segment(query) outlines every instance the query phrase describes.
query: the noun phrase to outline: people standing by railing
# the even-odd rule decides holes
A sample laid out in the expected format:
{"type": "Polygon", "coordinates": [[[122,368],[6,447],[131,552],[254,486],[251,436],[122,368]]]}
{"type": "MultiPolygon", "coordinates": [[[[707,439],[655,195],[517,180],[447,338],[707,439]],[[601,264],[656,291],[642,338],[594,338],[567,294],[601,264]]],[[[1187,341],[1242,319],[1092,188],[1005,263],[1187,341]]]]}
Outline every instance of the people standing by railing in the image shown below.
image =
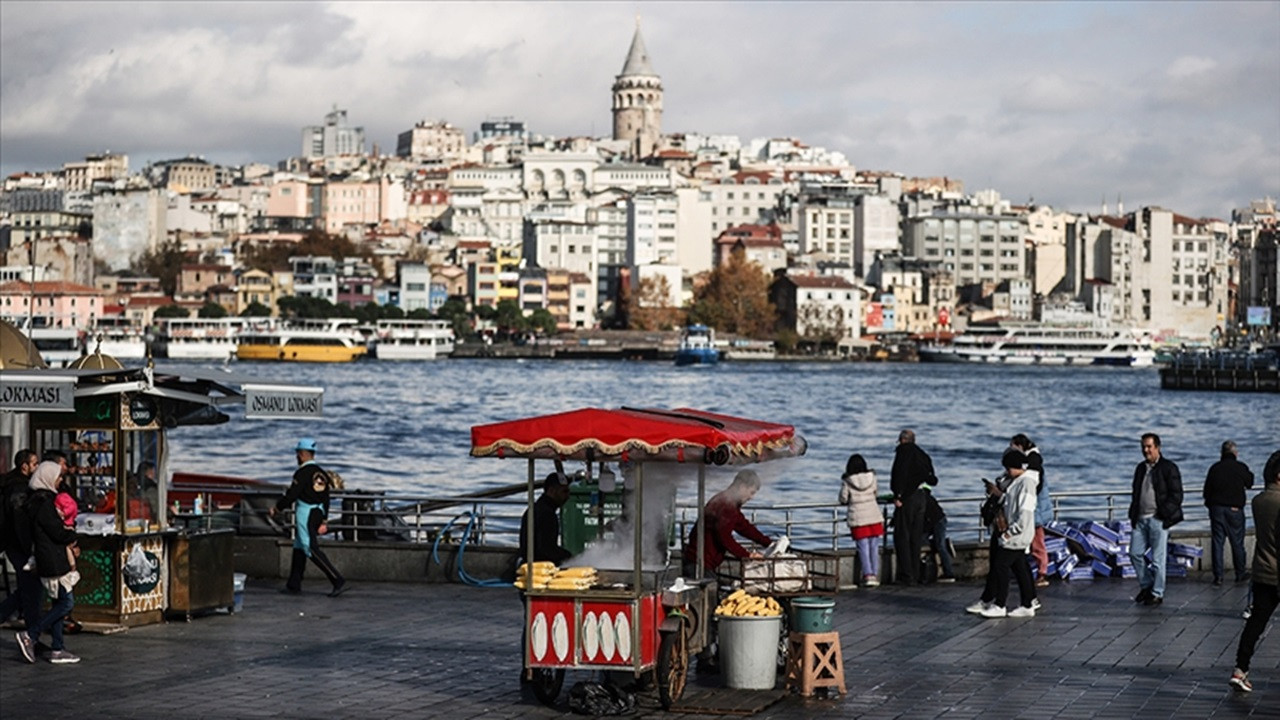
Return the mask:
{"type": "Polygon", "coordinates": [[[1133,527],[1130,548],[1130,558],[1141,588],[1134,601],[1149,606],[1161,605],[1166,584],[1167,543],[1170,529],[1183,519],[1182,505],[1183,493],[1180,471],[1176,464],[1162,456],[1160,437],[1154,433],[1146,433],[1140,438],[1144,461],[1135,466],[1129,516],[1133,527]],[[1149,548],[1152,554],[1150,567],[1145,555],[1149,548]]]}
{"type": "Polygon", "coordinates": [[[1244,582],[1248,576],[1246,553],[1244,548],[1246,489],[1253,487],[1254,476],[1245,463],[1238,461],[1238,448],[1232,440],[1222,442],[1220,460],[1211,466],[1206,476],[1203,491],[1203,498],[1209,513],[1211,529],[1211,554],[1214,585],[1222,585],[1224,578],[1224,539],[1230,542],[1236,582],[1244,582]]]}
{"type": "Polygon", "coordinates": [[[1026,456],[1028,469],[1036,471],[1039,476],[1036,491],[1035,531],[1030,553],[1037,565],[1038,573],[1036,588],[1049,587],[1048,570],[1048,555],[1045,543],[1045,527],[1053,518],[1052,502],[1044,471],[1042,454],[1033,441],[1026,434],[1018,433],[1011,440],[1011,447],[1018,449],[1026,456]]]}
{"type": "Polygon", "coordinates": [[[877,500],[877,479],[874,471],[868,468],[864,458],[859,454],[853,454],[848,459],[838,499],[847,509],[846,517],[851,536],[856,545],[861,564],[863,587],[877,587],[880,583],[880,543],[884,534],[883,515],[877,500]]]}
{"type": "Polygon", "coordinates": [[[905,429],[900,432],[891,473],[891,487],[894,497],[894,542],[897,564],[897,582],[909,585],[918,583],[919,560],[924,538],[924,520],[926,497],[919,491],[922,486],[934,487],[938,482],[930,456],[915,443],[916,437],[913,430],[905,429]]]}
{"type": "Polygon", "coordinates": [[[1035,487],[1039,474],[1026,468],[1027,458],[1020,451],[1011,448],[1004,453],[1001,460],[1005,472],[995,483],[987,482],[987,490],[991,499],[984,509],[984,520],[988,519],[992,534],[990,568],[983,594],[979,601],[967,607],[965,611],[989,618],[1018,617],[1035,617],[1037,603],[1036,592],[1027,561],[1028,550],[1033,536],[1036,499],[1035,487]],[[1020,605],[1012,611],[1006,610],[1010,574],[1019,582],[1020,605]]]}

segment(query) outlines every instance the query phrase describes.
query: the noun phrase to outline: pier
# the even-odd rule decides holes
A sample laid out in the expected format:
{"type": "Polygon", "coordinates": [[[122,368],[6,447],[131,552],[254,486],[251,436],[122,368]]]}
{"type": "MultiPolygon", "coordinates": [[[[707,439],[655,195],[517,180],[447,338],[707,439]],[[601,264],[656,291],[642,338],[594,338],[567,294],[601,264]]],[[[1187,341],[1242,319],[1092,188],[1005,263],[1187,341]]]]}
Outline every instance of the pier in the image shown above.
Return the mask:
{"type": "MultiPolygon", "coordinates": [[[[73,666],[24,663],[9,631],[0,655],[0,713],[3,717],[168,719],[177,716],[197,718],[574,718],[564,701],[573,682],[594,679],[590,673],[569,671],[558,707],[545,707],[518,685],[521,602],[513,589],[482,589],[450,584],[359,583],[341,598],[326,598],[324,580],[308,575],[302,596],[279,595],[280,580],[249,578],[242,613],[211,615],[108,635],[67,635],[67,648],[84,659],[73,666]]],[[[1071,584],[1060,582],[1040,591],[1043,608],[1036,618],[983,620],[962,610],[982,592],[979,581],[908,588],[893,586],[842,592],[837,597],[833,627],[840,632],[848,695],[807,698],[777,692],[758,696],[759,718],[1131,718],[1273,717],[1280,704],[1280,643],[1273,632],[1260,643],[1251,672],[1255,692],[1243,695],[1228,687],[1247,589],[1243,584],[1214,587],[1205,580],[1170,580],[1164,605],[1154,609],[1132,604],[1135,581],[1115,579],[1071,584]]],[[[662,712],[653,694],[638,693],[636,718],[702,717],[725,698],[718,676],[692,676],[685,710],[662,712]]]]}

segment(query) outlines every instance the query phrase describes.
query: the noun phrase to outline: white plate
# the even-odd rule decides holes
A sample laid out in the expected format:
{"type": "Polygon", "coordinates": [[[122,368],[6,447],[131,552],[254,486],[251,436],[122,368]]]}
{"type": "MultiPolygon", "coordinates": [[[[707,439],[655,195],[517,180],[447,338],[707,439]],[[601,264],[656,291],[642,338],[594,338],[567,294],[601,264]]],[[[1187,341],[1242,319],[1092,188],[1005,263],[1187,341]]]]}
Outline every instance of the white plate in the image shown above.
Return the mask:
{"type": "Polygon", "coordinates": [[[602,656],[605,661],[611,661],[614,655],[616,638],[613,624],[608,613],[601,613],[599,630],[602,656]]]}
{"type": "Polygon", "coordinates": [[[530,631],[532,647],[535,660],[541,661],[545,656],[547,648],[547,623],[545,614],[539,612],[532,621],[530,631]]]}
{"type": "Polygon", "coordinates": [[[585,658],[589,660],[594,660],[599,648],[599,629],[597,619],[594,612],[588,612],[583,620],[582,635],[581,634],[585,658]]]}
{"type": "Polygon", "coordinates": [[[563,613],[557,613],[552,623],[552,644],[558,661],[564,661],[568,652],[568,635],[567,622],[563,613]]]}
{"type": "Polygon", "coordinates": [[[616,619],[615,624],[617,638],[618,654],[620,658],[625,661],[630,661],[631,657],[631,630],[628,618],[625,614],[619,614],[616,619]]]}

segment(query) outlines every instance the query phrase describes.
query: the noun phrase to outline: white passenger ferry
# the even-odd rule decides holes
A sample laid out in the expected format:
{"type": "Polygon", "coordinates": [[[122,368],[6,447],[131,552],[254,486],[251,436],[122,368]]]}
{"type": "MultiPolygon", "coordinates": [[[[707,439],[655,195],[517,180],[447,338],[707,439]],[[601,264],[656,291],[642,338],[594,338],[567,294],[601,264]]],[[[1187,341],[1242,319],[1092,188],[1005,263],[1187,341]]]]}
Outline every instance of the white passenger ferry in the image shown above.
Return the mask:
{"type": "Polygon", "coordinates": [[[1054,365],[1115,365],[1137,367],[1153,366],[1155,355],[1150,334],[1145,331],[1128,328],[1100,327],[1069,327],[1032,324],[1003,324],[995,327],[971,327],[964,333],[956,336],[950,345],[936,344],[919,347],[919,360],[931,362],[969,362],[1054,365]]]}
{"type": "Polygon", "coordinates": [[[120,359],[141,359],[146,357],[147,341],[147,329],[123,317],[104,317],[98,319],[90,330],[87,340],[87,350],[120,359]]]}
{"type": "Polygon", "coordinates": [[[178,318],[160,319],[154,350],[157,356],[172,359],[202,359],[225,360],[234,355],[236,349],[235,336],[247,327],[250,321],[263,321],[263,318],[226,317],[222,318],[178,318]]]}
{"type": "Polygon", "coordinates": [[[369,342],[370,353],[379,360],[429,360],[449,356],[454,351],[455,337],[450,323],[443,320],[386,319],[378,321],[369,342]]]}

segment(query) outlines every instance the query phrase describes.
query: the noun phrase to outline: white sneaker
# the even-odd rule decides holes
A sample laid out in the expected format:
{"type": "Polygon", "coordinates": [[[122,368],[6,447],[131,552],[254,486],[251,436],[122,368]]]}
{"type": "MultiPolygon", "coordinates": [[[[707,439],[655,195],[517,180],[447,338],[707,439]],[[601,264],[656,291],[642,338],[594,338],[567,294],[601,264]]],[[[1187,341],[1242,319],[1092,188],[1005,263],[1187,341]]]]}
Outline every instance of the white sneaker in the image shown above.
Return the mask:
{"type": "Polygon", "coordinates": [[[864,577],[864,585],[867,587],[878,587],[880,583],[876,575],[869,575],[864,577]]]}
{"type": "Polygon", "coordinates": [[[1018,607],[1013,610],[1008,612],[1008,617],[1021,618],[1027,618],[1034,617],[1036,613],[1035,609],[1032,607],[1018,607]]]}
{"type": "Polygon", "coordinates": [[[982,617],[989,618],[1003,618],[1009,615],[1008,611],[1003,607],[993,605],[989,606],[980,613],[982,617]]]}
{"type": "Polygon", "coordinates": [[[967,613],[982,615],[990,606],[990,604],[980,600],[964,608],[967,613]]]}
{"type": "Polygon", "coordinates": [[[1032,600],[1030,608],[1038,611],[1042,607],[1040,601],[1036,598],[1032,600]]]}

